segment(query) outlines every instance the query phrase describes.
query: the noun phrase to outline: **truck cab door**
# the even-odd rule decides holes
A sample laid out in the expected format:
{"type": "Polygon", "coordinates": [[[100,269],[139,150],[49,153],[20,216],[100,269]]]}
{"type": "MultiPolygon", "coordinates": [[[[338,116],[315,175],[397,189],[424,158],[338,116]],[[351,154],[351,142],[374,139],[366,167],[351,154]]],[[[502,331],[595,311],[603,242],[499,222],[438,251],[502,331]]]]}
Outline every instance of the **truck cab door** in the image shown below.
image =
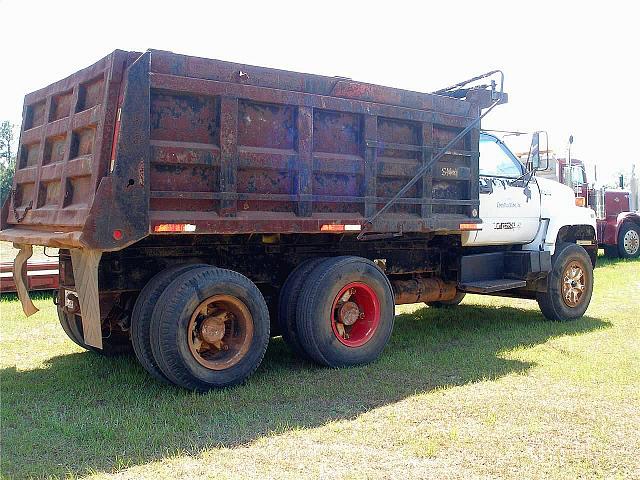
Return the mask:
{"type": "Polygon", "coordinates": [[[524,175],[526,172],[524,167],[502,142],[490,135],[482,134],[480,138],[480,176],[479,180],[480,200],[479,215],[483,222],[481,230],[472,235],[465,244],[470,245],[524,244],[531,242],[535,237],[539,227],[541,210],[540,191],[535,179],[524,175]]]}

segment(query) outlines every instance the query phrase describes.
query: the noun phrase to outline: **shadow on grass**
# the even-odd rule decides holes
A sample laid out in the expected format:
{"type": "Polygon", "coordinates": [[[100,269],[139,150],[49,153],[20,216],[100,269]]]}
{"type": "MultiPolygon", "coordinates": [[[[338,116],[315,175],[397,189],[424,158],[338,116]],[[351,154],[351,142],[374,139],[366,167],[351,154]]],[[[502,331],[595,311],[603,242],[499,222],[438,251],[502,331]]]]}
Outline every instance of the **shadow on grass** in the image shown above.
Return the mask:
{"type": "Polygon", "coordinates": [[[520,346],[533,346],[558,336],[579,334],[611,326],[608,322],[586,317],[576,322],[558,323],[544,321],[538,312],[507,307],[489,308],[471,305],[462,305],[454,309],[442,310],[423,308],[412,314],[399,315],[391,342],[378,362],[364,367],[338,370],[319,368],[294,358],[280,338],[272,340],[262,366],[245,385],[222,391],[196,394],[154,382],[131,357],[108,359],[88,352],[52,357],[45,368],[25,371],[2,370],[3,397],[2,416],[4,452],[2,459],[3,473],[10,476],[81,475],[90,471],[117,471],[130,466],[147,463],[178,453],[196,454],[207,448],[237,446],[274,433],[315,427],[333,420],[349,419],[374,408],[395,402],[417,393],[526,371],[532,364],[501,358],[501,353],[520,346]]]}

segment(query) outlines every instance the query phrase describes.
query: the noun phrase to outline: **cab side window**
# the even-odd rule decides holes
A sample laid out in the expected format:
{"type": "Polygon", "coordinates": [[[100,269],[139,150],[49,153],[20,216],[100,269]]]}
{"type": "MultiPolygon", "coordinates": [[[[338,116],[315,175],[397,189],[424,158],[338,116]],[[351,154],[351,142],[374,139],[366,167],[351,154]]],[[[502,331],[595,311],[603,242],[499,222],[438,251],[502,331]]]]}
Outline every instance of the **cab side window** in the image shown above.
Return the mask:
{"type": "Polygon", "coordinates": [[[480,158],[479,159],[479,174],[485,176],[510,177],[516,178],[521,176],[523,172],[522,165],[514,158],[505,151],[500,144],[490,137],[481,137],[479,145],[480,158]]]}

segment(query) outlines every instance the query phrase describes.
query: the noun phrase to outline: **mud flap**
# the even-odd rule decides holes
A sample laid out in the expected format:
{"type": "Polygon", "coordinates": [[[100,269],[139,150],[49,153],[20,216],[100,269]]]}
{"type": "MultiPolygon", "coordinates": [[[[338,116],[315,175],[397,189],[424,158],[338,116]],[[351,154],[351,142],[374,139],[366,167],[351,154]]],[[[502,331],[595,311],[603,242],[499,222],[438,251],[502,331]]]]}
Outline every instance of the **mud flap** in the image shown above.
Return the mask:
{"type": "Polygon", "coordinates": [[[84,336],[84,342],[88,345],[102,349],[102,337],[99,300],[98,287],[98,268],[102,253],[98,250],[76,249],[70,249],[76,292],[78,296],[84,336]]]}
{"type": "Polygon", "coordinates": [[[32,315],[39,311],[35,306],[29,296],[28,291],[27,264],[28,259],[32,256],[33,252],[32,245],[28,244],[18,244],[14,243],[13,246],[20,250],[14,260],[13,271],[13,277],[17,293],[19,298],[24,312],[27,317],[32,315]]]}

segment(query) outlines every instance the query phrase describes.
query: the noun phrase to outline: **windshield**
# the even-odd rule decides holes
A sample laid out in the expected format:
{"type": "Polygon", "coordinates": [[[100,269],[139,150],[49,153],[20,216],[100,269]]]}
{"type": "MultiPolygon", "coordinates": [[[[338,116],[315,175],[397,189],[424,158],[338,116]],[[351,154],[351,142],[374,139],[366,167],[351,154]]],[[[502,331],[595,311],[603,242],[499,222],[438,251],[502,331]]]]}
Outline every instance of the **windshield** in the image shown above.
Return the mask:
{"type": "Polygon", "coordinates": [[[480,135],[479,149],[480,153],[479,166],[480,175],[489,176],[508,177],[512,177],[516,178],[522,175],[523,171],[522,164],[502,145],[498,142],[496,138],[488,135],[480,135]]]}
{"type": "Polygon", "coordinates": [[[585,173],[583,167],[579,165],[574,165],[570,167],[566,166],[563,167],[563,171],[564,183],[572,187],[576,185],[582,184],[586,183],[585,173]],[[568,174],[571,173],[571,175],[568,174]]]}
{"type": "Polygon", "coordinates": [[[572,178],[574,183],[581,183],[579,184],[586,183],[586,182],[583,168],[580,166],[573,166],[572,169],[572,178]]]}

